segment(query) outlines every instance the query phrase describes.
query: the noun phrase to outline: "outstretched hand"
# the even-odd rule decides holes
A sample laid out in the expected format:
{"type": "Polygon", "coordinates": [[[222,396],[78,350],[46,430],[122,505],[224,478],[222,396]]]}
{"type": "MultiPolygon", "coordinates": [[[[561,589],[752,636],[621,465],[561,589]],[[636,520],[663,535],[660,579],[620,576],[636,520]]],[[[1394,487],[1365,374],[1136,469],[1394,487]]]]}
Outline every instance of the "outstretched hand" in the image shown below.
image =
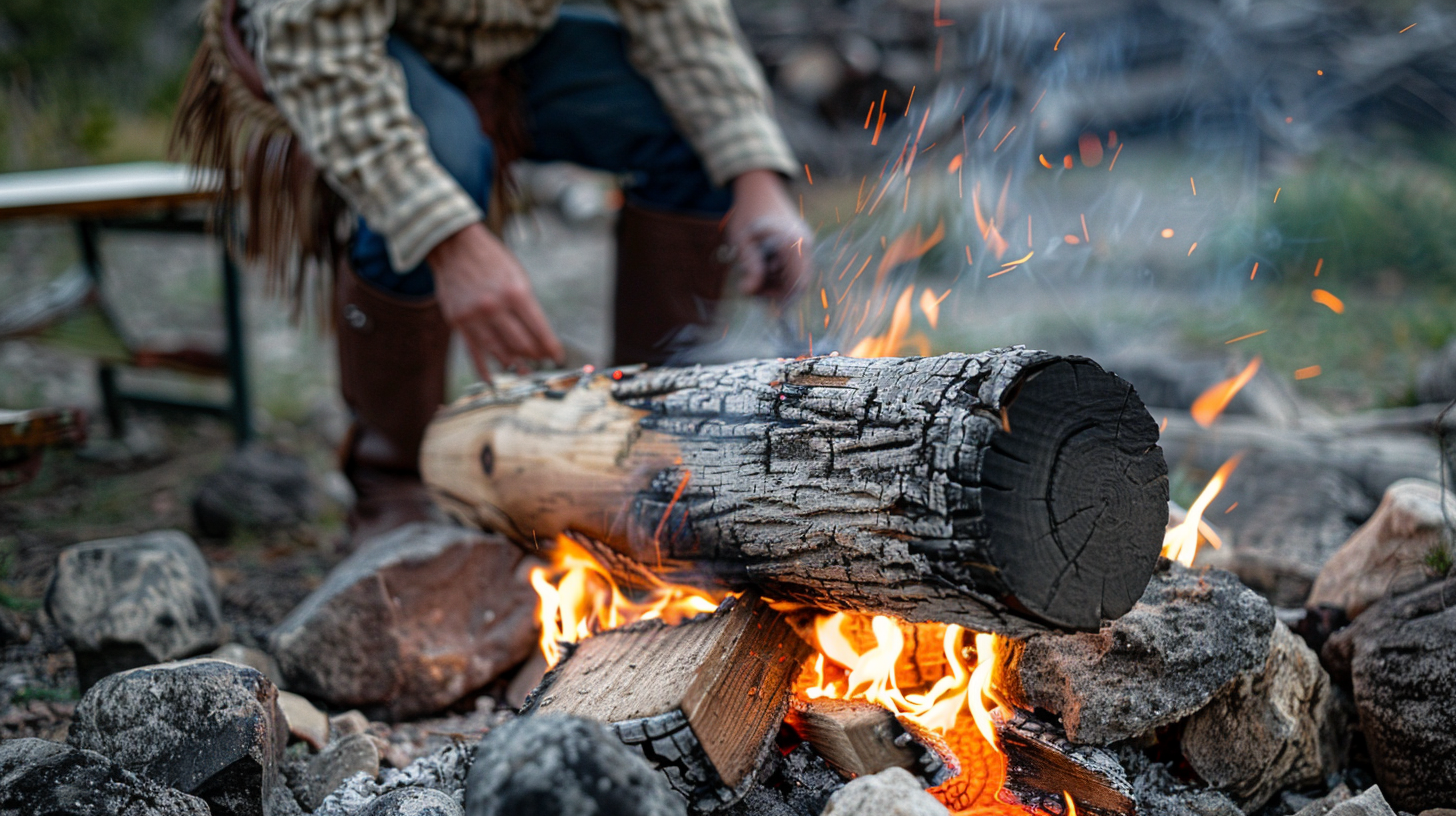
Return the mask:
{"type": "Polygon", "coordinates": [[[791,204],[784,181],[778,174],[767,170],[753,170],[739,176],[733,181],[734,205],[726,226],[726,238],[735,265],[741,274],[740,287],[745,294],[760,295],[784,301],[801,291],[806,283],[812,255],[812,233],[791,204]]]}
{"type": "Polygon", "coordinates": [[[491,381],[487,363],[493,358],[503,367],[521,369],[529,362],[549,360],[560,364],[564,362],[564,353],[533,292],[526,274],[513,253],[478,221],[441,242],[429,254],[427,259],[434,274],[438,301],[446,321],[461,334],[479,375],[486,381],[491,381]]]}

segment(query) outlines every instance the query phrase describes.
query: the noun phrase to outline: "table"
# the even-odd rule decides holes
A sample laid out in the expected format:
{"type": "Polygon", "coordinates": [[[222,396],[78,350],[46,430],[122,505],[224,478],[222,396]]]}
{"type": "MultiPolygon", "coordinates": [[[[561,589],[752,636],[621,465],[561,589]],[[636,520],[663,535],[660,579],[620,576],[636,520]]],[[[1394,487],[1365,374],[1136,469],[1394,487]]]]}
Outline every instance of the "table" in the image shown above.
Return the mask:
{"type": "MultiPolygon", "coordinates": [[[[208,234],[207,210],[216,201],[217,176],[181,165],[157,162],[140,162],[122,164],[0,174],[0,221],[27,218],[64,218],[73,222],[84,268],[99,292],[104,269],[97,236],[102,229],[208,234]]],[[[230,420],[238,445],[251,439],[253,432],[238,268],[224,242],[220,261],[226,346],[221,367],[209,373],[228,378],[231,398],[224,404],[175,399],[156,395],[123,391],[117,384],[117,365],[109,362],[100,365],[98,376],[104,409],[114,435],[123,433],[125,404],[166,408],[217,415],[230,420]]],[[[150,363],[168,368],[166,361],[150,363]]]]}

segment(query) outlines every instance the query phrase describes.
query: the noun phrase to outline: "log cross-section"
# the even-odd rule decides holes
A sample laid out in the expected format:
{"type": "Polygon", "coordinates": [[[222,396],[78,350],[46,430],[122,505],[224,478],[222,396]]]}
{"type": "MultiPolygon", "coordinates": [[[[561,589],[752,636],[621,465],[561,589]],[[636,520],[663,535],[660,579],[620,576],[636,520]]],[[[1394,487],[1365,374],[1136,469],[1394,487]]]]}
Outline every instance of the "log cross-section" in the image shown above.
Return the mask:
{"type": "Polygon", "coordinates": [[[716,366],[519,380],[499,391],[468,398],[441,412],[427,435],[421,462],[425,479],[444,506],[467,521],[501,530],[527,546],[538,546],[569,530],[603,542],[614,551],[675,580],[759,589],[769,597],[832,609],[888,613],[907,620],[958,623],[977,630],[1023,635],[1050,625],[1089,631],[1132,608],[1152,574],[1166,520],[1167,472],[1154,423],[1129,384],[1088,360],[1017,348],[926,358],[762,360],[716,366]]]}

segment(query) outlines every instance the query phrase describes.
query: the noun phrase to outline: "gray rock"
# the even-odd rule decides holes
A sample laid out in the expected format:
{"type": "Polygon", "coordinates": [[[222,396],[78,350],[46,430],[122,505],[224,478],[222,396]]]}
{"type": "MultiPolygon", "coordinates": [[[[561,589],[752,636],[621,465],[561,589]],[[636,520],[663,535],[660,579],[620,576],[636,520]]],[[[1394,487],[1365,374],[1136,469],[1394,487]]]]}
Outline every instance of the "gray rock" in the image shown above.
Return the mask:
{"type": "Polygon", "coordinates": [[[204,801],[137,775],[99,754],[35,738],[0,741],[0,816],[211,816],[204,801]]]}
{"type": "Polygon", "coordinates": [[[1394,807],[1411,813],[1456,803],[1456,703],[1456,606],[1456,575],[1413,592],[1379,602],[1364,612],[1356,621],[1330,638],[1321,655],[1336,680],[1348,672],[1361,725],[1381,791],[1394,807]]]}
{"type": "Polygon", "coordinates": [[[380,768],[380,758],[379,751],[371,737],[365,734],[352,734],[329,744],[317,755],[309,761],[300,798],[302,803],[308,810],[313,811],[346,780],[361,773],[369,779],[377,778],[380,768]]]}
{"type": "Polygon", "coordinates": [[[291,689],[337,706],[375,709],[397,719],[439,711],[525,659],[536,647],[535,593],[528,581],[529,569],[537,563],[505,539],[444,525],[410,524],[375,539],[340,564],[270,635],[270,651],[278,660],[291,689]]]}
{"type": "Polygon", "coordinates": [[[46,593],[45,607],[75,654],[80,687],[83,691],[105,676],[114,672],[194,655],[213,648],[226,638],[226,630],[206,563],[193,541],[181,531],[163,530],[137,536],[87,542],[68,547],[58,556],[55,574],[46,593]]]}
{"type": "Polygon", "coordinates": [[[919,781],[903,768],[893,767],[872,775],[859,777],[852,780],[830,797],[822,816],[948,816],[948,809],[931,795],[921,788],[919,781]]]}
{"type": "Polygon", "coordinates": [[[257,670],[211,659],[203,658],[136,669],[106,677],[81,698],[67,740],[75,747],[96,751],[134,772],[207,801],[214,816],[271,816],[273,789],[286,736],[273,685],[257,670]]]}
{"type": "Polygon", "coordinates": [[[451,796],[436,790],[416,788],[405,788],[384,795],[375,800],[359,812],[358,816],[463,816],[464,812],[461,806],[451,796]]]}
{"type": "Polygon", "coordinates": [[[1456,339],[1452,339],[1436,354],[1421,363],[1417,377],[1416,396],[1422,403],[1446,403],[1456,398],[1456,339]]]}
{"type": "Polygon", "coordinates": [[[1307,603],[1310,607],[1329,606],[1344,610],[1352,620],[1377,600],[1410,590],[1428,581],[1424,561],[1434,548],[1447,546],[1451,521],[1456,519],[1456,497],[1436,483],[1418,479],[1402,479],[1389,488],[1375,513],[1325,564],[1318,575],[1307,603]]]}
{"type": "Polygon", "coordinates": [[[1194,785],[1179,780],[1172,775],[1165,764],[1153,762],[1137,747],[1125,746],[1119,750],[1119,759],[1133,780],[1132,784],[1139,814],[1154,816],[1243,816],[1243,812],[1224,794],[1201,785],[1194,785]]]}
{"type": "Polygon", "coordinates": [[[1326,816],[1337,805],[1351,798],[1353,794],[1346,784],[1342,782],[1334,787],[1329,793],[1299,809],[1294,816],[1326,816]]]}
{"type": "Polygon", "coordinates": [[[472,746],[461,744],[451,744],[428,756],[416,760],[403,769],[385,769],[377,780],[360,775],[353,776],[326,798],[313,816],[355,816],[378,799],[397,791],[412,789],[429,789],[445,794],[458,804],[463,803],[467,777],[475,755],[472,746]]]}
{"type": "Polygon", "coordinates": [[[1328,811],[1327,816],[1395,816],[1395,813],[1382,794],[1381,788],[1377,785],[1369,788],[1360,794],[1336,805],[1328,811]]]}
{"type": "Polygon", "coordinates": [[[251,667],[261,672],[280,689],[285,687],[281,672],[275,659],[263,651],[236,643],[226,643],[215,650],[208,656],[239,665],[251,667]]]}
{"type": "Polygon", "coordinates": [[[194,521],[203,535],[214,538],[227,538],[238,528],[281,529],[296,526],[310,519],[315,514],[315,503],[307,463],[300,458],[254,444],[233,453],[220,468],[203,479],[192,503],[194,521]]]}
{"type": "Polygon", "coordinates": [[[1332,694],[1329,678],[1313,651],[1281,622],[1275,629],[1269,654],[1262,671],[1244,675],[1224,689],[1207,706],[1189,718],[1181,740],[1182,752],[1202,779],[1227,793],[1247,811],[1260,807],[1281,789],[1310,787],[1335,770],[1341,753],[1340,736],[1345,730],[1332,694]]]}
{"type": "Polygon", "coordinates": [[[551,816],[568,813],[577,816],[680,816],[686,813],[686,802],[638,753],[624,745],[601,724],[565,715],[538,715],[517,719],[490,732],[478,745],[466,789],[465,812],[470,816],[551,816]]]}
{"type": "Polygon", "coordinates": [[[1039,707],[1059,715],[1072,743],[1103,745],[1130,739],[1179,720],[1201,709],[1226,685],[1240,675],[1262,668],[1267,660],[1275,618],[1271,605],[1228,573],[1217,570],[1191,570],[1163,561],[1138,603],[1125,616],[1104,624],[1099,633],[1050,633],[1034,636],[1023,643],[1015,676],[1008,677],[1005,691],[1028,708],[1039,707]]]}

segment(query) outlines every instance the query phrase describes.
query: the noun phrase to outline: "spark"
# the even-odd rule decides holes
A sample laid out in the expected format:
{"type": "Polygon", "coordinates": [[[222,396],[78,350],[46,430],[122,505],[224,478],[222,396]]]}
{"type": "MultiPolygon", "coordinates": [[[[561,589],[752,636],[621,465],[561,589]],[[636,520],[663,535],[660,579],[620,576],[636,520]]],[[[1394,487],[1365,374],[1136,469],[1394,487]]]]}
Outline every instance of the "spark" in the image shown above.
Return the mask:
{"type": "Polygon", "coordinates": [[[1195,241],[1192,244],[1187,254],[1190,258],[1199,243],[1195,241]]]}
{"type": "Polygon", "coordinates": [[[1044,89],[1042,93],[1038,98],[1037,102],[1033,104],[1031,108],[1028,113],[1034,113],[1036,109],[1044,98],[1048,90],[1044,89]]]}
{"type": "Polygon", "coordinates": [[[873,117],[874,112],[876,108],[876,104],[874,100],[872,100],[871,106],[868,112],[863,128],[867,130],[873,117]]]}
{"type": "Polygon", "coordinates": [[[1419,23],[1414,23],[1400,30],[1398,33],[1403,34],[1415,27],[1419,23]]]}
{"type": "Polygon", "coordinates": [[[1282,187],[1277,188],[1273,199],[1273,203],[1277,203],[1281,190],[1282,192],[1282,187]]]}
{"type": "Polygon", "coordinates": [[[1030,250],[1033,246],[1032,217],[1029,213],[1027,217],[1028,225],[1028,247],[1030,250]]]}
{"type": "Polygon", "coordinates": [[[997,151],[1017,128],[1017,126],[1012,126],[1011,128],[998,144],[993,149],[993,153],[997,151]]]}
{"type": "Polygon", "coordinates": [[[1197,193],[1196,188],[1196,184],[1194,181],[1193,177],[1190,176],[1190,185],[1192,190],[1192,194],[1196,197],[1197,193]]]}
{"type": "Polygon", "coordinates": [[[872,146],[877,146],[886,117],[885,104],[887,93],[887,88],[882,93],[882,97],[880,101],[880,112],[872,140],[872,146]]]}
{"type": "Polygon", "coordinates": [[[1159,235],[1165,239],[1169,239],[1174,237],[1175,233],[1174,229],[1170,228],[1164,228],[1159,235]]]}
{"type": "Polygon", "coordinates": [[[821,301],[823,308],[827,310],[829,306],[827,299],[827,293],[826,289],[821,287],[821,301]]]}
{"type": "Polygon", "coordinates": [[[1318,258],[1314,273],[1314,277],[1318,277],[1320,274],[1324,259],[1322,258],[1318,258]]]}
{"type": "Polygon", "coordinates": [[[963,161],[963,154],[956,154],[950,162],[948,168],[947,173],[953,173],[961,169],[963,161]]]}
{"type": "Polygon", "coordinates": [[[1250,280],[1254,280],[1258,270],[1259,266],[1259,262],[1255,262],[1251,271],[1250,280]]]}
{"type": "Polygon", "coordinates": [[[1124,146],[1124,143],[1119,143],[1113,157],[1112,161],[1109,166],[1109,172],[1111,172],[1115,166],[1117,160],[1120,155],[1121,151],[1124,146]]]}
{"type": "Polygon", "coordinates": [[[968,265],[973,265],[973,260],[971,252],[969,245],[965,245],[965,252],[967,259],[968,265]]]}
{"type": "Polygon", "coordinates": [[[1238,506],[1239,502],[1235,500],[1224,512],[1225,515],[1231,512],[1238,506]]]}
{"type": "Polygon", "coordinates": [[[1312,300],[1315,302],[1325,306],[1337,314],[1343,314],[1345,307],[1341,299],[1329,292],[1323,289],[1314,289],[1312,293],[1312,300]]]}
{"type": "Polygon", "coordinates": [[[1079,154],[1084,166],[1093,167],[1100,165],[1104,155],[1100,138],[1091,133],[1084,133],[1079,136],[1078,143],[1079,154]]]}
{"type": "Polygon", "coordinates": [[[1085,215],[1085,213],[1080,214],[1081,225],[1083,233],[1083,237],[1086,242],[1090,243],[1090,237],[1087,226],[1085,215]]]}
{"type": "Polygon", "coordinates": [[[1012,267],[1026,263],[1034,254],[1034,250],[1033,252],[1029,252],[1024,256],[1014,261],[1002,264],[1002,268],[1007,268],[1012,267]]]}
{"type": "Polygon", "coordinates": [[[909,117],[908,116],[911,106],[916,90],[916,86],[912,85],[912,89],[909,96],[907,100],[907,105],[903,116],[909,117]]]}
{"type": "Polygon", "coordinates": [[[1077,236],[1072,234],[1066,234],[1064,237],[1064,242],[1070,245],[1077,245],[1081,243],[1081,239],[1077,236]]]}
{"type": "Polygon", "coordinates": [[[1159,433],[1165,432],[1168,425],[1169,420],[1167,416],[1164,416],[1161,421],[1159,425],[1159,433]]]}
{"type": "Polygon", "coordinates": [[[660,536],[674,506],[681,497],[692,475],[690,470],[685,470],[683,475],[653,535],[654,548],[656,549],[657,566],[660,571],[662,565],[660,545],[660,536]]]}
{"type": "Polygon", "coordinates": [[[1194,402],[1190,412],[1196,423],[1205,428],[1210,427],[1215,419],[1221,414],[1235,396],[1253,377],[1260,367],[1261,358],[1256,356],[1238,375],[1215,384],[1201,394],[1194,402]]]}
{"type": "Polygon", "coordinates": [[[1065,36],[1066,31],[1061,33],[1054,44],[1053,50],[1055,51],[1059,50],[1060,43],[1065,36]]]}
{"type": "Polygon", "coordinates": [[[1318,76],[1323,76],[1324,74],[1323,70],[1317,70],[1317,72],[1316,72],[1318,76]]]}
{"type": "Polygon", "coordinates": [[[1265,329],[1247,334],[1225,341],[1225,345],[1231,344],[1262,335],[1269,330],[1265,329]]]}
{"type": "Polygon", "coordinates": [[[1298,380],[1310,379],[1319,376],[1322,372],[1321,365],[1314,365],[1298,369],[1294,373],[1295,379],[1298,380]]]}
{"type": "Polygon", "coordinates": [[[812,186],[813,184],[812,173],[811,173],[809,165],[806,163],[804,167],[808,183],[812,186]]]}
{"type": "Polygon", "coordinates": [[[1073,160],[1071,154],[1064,155],[1063,164],[1064,168],[1069,170],[1073,168],[1073,160]]]}
{"type": "Polygon", "coordinates": [[[1045,154],[1039,154],[1039,160],[1042,165],[1043,166],[1048,169],[1052,169],[1052,165],[1048,162],[1044,155],[1045,154]]]}
{"type": "Polygon", "coordinates": [[[845,274],[847,274],[848,269],[851,268],[856,259],[858,261],[858,253],[856,253],[851,259],[846,266],[842,271],[836,280],[842,280],[845,274]]]}

